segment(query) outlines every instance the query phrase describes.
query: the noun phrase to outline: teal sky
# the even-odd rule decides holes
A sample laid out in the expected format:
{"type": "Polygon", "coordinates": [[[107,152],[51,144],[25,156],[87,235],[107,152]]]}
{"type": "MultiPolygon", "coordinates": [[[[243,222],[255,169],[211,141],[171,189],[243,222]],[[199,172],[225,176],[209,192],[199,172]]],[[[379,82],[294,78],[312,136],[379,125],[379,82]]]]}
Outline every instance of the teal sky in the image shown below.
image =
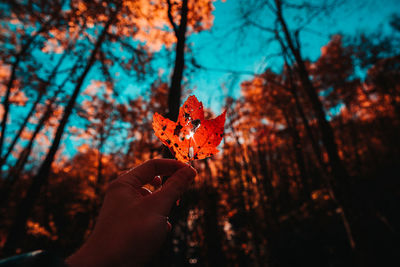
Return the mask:
{"type": "MultiPolygon", "coordinates": [[[[281,63],[280,57],[270,57],[280,51],[275,44],[268,42],[269,35],[255,28],[241,29],[239,6],[240,0],[229,0],[225,2],[215,1],[214,20],[214,26],[209,30],[188,36],[187,43],[193,54],[187,54],[185,59],[189,62],[192,56],[198,64],[209,70],[197,69],[191,73],[187,73],[186,77],[190,94],[195,94],[206,108],[211,108],[216,114],[220,113],[224,105],[224,100],[227,95],[237,98],[241,98],[240,89],[241,82],[252,78],[252,73],[261,73],[268,67],[275,69],[280,67],[281,63]],[[240,74],[234,74],[228,71],[234,71],[240,74]]],[[[373,1],[369,0],[358,1],[354,0],[348,0],[344,4],[329,14],[321,16],[306,27],[301,36],[303,54],[306,58],[315,59],[320,56],[320,48],[329,42],[331,35],[341,33],[348,35],[353,35],[360,31],[369,33],[378,30],[385,34],[389,29],[388,22],[392,14],[399,10],[398,0],[373,1]]],[[[126,76],[122,70],[118,79],[118,86],[122,92],[118,100],[124,102],[129,98],[146,95],[152,82],[162,73],[165,81],[172,75],[174,54],[163,49],[157,57],[156,61],[152,63],[156,72],[152,75],[148,75],[145,81],[138,82],[132,77],[126,76]]],[[[68,154],[72,155],[81,143],[76,141],[65,138],[64,143],[68,154]]],[[[272,21],[273,17],[261,14],[257,21],[261,21],[267,25],[272,21]]],[[[293,18],[294,14],[286,14],[290,27],[296,26],[296,22],[293,18]]],[[[85,83],[87,86],[91,79],[95,79],[98,72],[92,70],[85,83]]],[[[182,97],[182,102],[186,100],[187,94],[182,97]]],[[[315,4],[321,0],[314,0],[315,4]]]]}
{"type": "MultiPolygon", "coordinates": [[[[215,1],[214,20],[214,26],[209,30],[188,36],[187,43],[192,52],[186,55],[188,63],[193,56],[197,63],[208,70],[198,69],[186,75],[189,90],[202,101],[207,108],[211,108],[215,113],[219,114],[224,104],[224,98],[229,95],[240,99],[240,85],[242,81],[251,79],[253,73],[261,73],[268,67],[278,70],[281,64],[281,58],[270,56],[279,52],[277,46],[268,41],[268,35],[253,27],[242,28],[240,17],[240,3],[247,2],[243,0],[228,0],[225,2],[215,1]],[[238,72],[233,75],[231,71],[238,72]]],[[[397,12],[399,15],[400,5],[399,0],[384,0],[380,1],[366,0],[361,1],[353,0],[345,0],[343,5],[313,21],[300,35],[304,56],[313,60],[319,57],[321,47],[329,42],[331,34],[342,33],[348,35],[353,35],[359,32],[369,33],[378,31],[383,34],[389,31],[388,23],[391,15],[397,12]]],[[[156,70],[154,74],[146,76],[146,80],[138,82],[135,78],[130,76],[114,67],[112,72],[119,72],[120,76],[115,75],[117,82],[117,86],[121,94],[117,101],[124,102],[130,97],[142,96],[149,92],[150,85],[161,72],[166,82],[172,73],[174,54],[163,49],[152,64],[156,70]]],[[[68,154],[74,154],[76,147],[82,144],[73,139],[68,138],[65,134],[63,143],[68,154]]],[[[95,67],[91,71],[85,81],[83,90],[94,79],[102,79],[99,69],[95,67]]],[[[268,26],[273,20],[272,16],[259,12],[258,16],[253,19],[258,23],[268,26]]],[[[75,115],[70,118],[68,126],[80,126],[83,122],[75,115]]],[[[298,21],[294,19],[294,14],[285,14],[290,27],[296,26],[298,21]]],[[[309,0],[315,3],[319,3],[323,0],[309,0]]],[[[26,108],[20,108],[22,113],[26,113],[26,108]]],[[[13,131],[14,127],[9,127],[9,131],[13,131]]],[[[83,101],[82,96],[77,102],[83,101]]],[[[182,100],[186,99],[187,93],[182,100]]]]}
{"type": "MultiPolygon", "coordinates": [[[[273,54],[279,52],[274,44],[268,44],[268,35],[255,28],[247,28],[245,32],[237,27],[242,23],[237,20],[240,0],[228,0],[224,2],[219,1],[215,3],[215,9],[213,13],[215,17],[213,28],[209,31],[205,31],[190,37],[189,41],[193,46],[195,60],[202,66],[213,69],[234,70],[239,72],[260,73],[267,67],[277,68],[281,65],[279,57],[269,57],[273,54]]],[[[303,55],[311,60],[319,57],[321,47],[328,43],[332,34],[341,33],[349,35],[353,35],[359,32],[368,32],[381,31],[383,35],[389,30],[388,22],[392,14],[400,12],[400,0],[384,0],[380,1],[366,0],[359,1],[355,0],[347,0],[344,4],[326,16],[322,16],[307,27],[300,36],[303,47],[303,55]]],[[[196,88],[193,93],[207,105],[208,102],[217,113],[223,103],[223,97],[228,93],[236,98],[240,96],[240,83],[244,80],[251,79],[251,75],[239,75],[235,77],[230,73],[219,71],[210,71],[198,70],[191,79],[192,86],[196,88]],[[223,90],[223,85],[228,88],[223,90]]],[[[267,26],[273,18],[267,15],[258,17],[257,22],[267,26]]],[[[290,26],[296,26],[294,20],[290,20],[292,14],[287,14],[290,26]]]]}
{"type": "MultiPolygon", "coordinates": [[[[213,12],[214,18],[213,27],[209,30],[188,36],[187,43],[193,53],[185,55],[188,63],[193,56],[197,63],[207,69],[196,69],[191,73],[186,72],[186,78],[188,82],[188,89],[215,112],[219,113],[224,103],[225,96],[229,95],[235,98],[240,97],[240,82],[253,78],[251,73],[261,73],[268,67],[275,69],[280,67],[281,61],[280,56],[270,56],[280,52],[276,44],[268,41],[269,35],[253,27],[241,28],[243,23],[240,19],[240,3],[247,2],[242,0],[227,0],[223,2],[219,0],[214,3],[215,8],[213,12]],[[234,75],[231,71],[237,71],[234,75]]],[[[321,47],[329,42],[331,35],[341,33],[352,36],[358,32],[371,32],[379,30],[384,34],[389,30],[388,22],[392,14],[399,12],[400,8],[399,0],[384,0],[380,1],[366,0],[344,0],[343,4],[328,14],[320,16],[306,27],[300,35],[303,55],[312,60],[319,57],[321,47]]],[[[137,82],[135,78],[129,76],[122,71],[114,68],[113,72],[118,72],[119,76],[115,77],[121,94],[119,100],[123,102],[130,97],[145,95],[151,84],[161,72],[165,81],[172,75],[174,57],[173,52],[169,52],[163,49],[156,57],[152,64],[155,70],[154,75],[147,75],[145,81],[137,82]]],[[[273,20],[273,15],[260,13],[254,19],[257,23],[269,26],[273,20]]],[[[293,18],[296,14],[285,14],[290,27],[295,27],[297,21],[293,18]]],[[[96,79],[98,72],[92,70],[85,82],[86,87],[92,79],[96,79]]],[[[319,4],[323,0],[309,0],[308,2],[319,4]]]]}

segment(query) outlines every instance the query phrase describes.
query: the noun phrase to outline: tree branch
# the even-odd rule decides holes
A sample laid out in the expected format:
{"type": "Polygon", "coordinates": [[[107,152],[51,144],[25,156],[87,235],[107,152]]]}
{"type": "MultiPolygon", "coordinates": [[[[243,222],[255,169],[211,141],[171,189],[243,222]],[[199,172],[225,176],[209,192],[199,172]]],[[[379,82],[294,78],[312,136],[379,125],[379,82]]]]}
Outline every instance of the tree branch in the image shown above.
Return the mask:
{"type": "Polygon", "coordinates": [[[172,5],[171,0],[167,0],[168,8],[168,18],[171,24],[171,26],[172,26],[176,36],[178,36],[178,27],[174,21],[172,15],[172,5]]]}

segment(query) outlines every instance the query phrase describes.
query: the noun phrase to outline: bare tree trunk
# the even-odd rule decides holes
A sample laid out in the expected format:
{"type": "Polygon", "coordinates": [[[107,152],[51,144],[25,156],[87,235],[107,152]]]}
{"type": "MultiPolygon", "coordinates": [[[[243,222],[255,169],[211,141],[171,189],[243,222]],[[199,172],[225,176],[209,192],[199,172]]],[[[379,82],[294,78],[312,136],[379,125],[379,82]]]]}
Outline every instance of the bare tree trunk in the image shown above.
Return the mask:
{"type": "Polygon", "coordinates": [[[26,126],[27,125],[30,118],[31,118],[35,111],[38,104],[39,104],[43,97],[46,93],[48,87],[56,76],[57,72],[63,61],[68,53],[69,52],[65,51],[59,60],[57,64],[53,69],[52,73],[48,77],[47,81],[41,83],[41,85],[38,90],[38,95],[36,99],[24,120],[19,129],[17,133],[14,137],[5,155],[1,158],[0,163],[0,172],[1,174],[1,169],[3,165],[7,160],[8,157],[14,149],[14,148],[26,126]]]}
{"type": "Polygon", "coordinates": [[[3,186],[0,192],[0,206],[7,200],[12,190],[12,187],[19,178],[21,173],[24,169],[26,163],[32,150],[33,145],[36,137],[39,133],[52,113],[54,104],[58,96],[61,92],[67,82],[76,71],[81,60],[79,58],[77,62],[71,70],[69,75],[61,84],[50,100],[47,106],[45,111],[40,118],[30,139],[27,145],[20,154],[15,165],[11,169],[8,174],[6,181],[3,186]]]}
{"type": "Polygon", "coordinates": [[[20,154],[16,163],[11,169],[9,173],[6,181],[1,191],[0,200],[0,205],[2,205],[8,198],[12,190],[13,186],[18,179],[21,173],[22,172],[31,152],[36,137],[40,131],[51,114],[51,109],[47,109],[39,121],[35,128],[35,130],[30,139],[28,145],[24,148],[20,154]]]}
{"type": "Polygon", "coordinates": [[[300,102],[299,96],[296,90],[295,85],[293,79],[293,75],[291,67],[288,64],[287,60],[285,59],[289,76],[289,81],[290,83],[289,88],[292,95],[295,101],[295,103],[296,107],[301,119],[311,143],[313,150],[318,161],[320,165],[323,169],[326,167],[324,162],[322,158],[322,152],[320,147],[315,138],[303,109],[303,108],[300,102]]]}
{"type": "Polygon", "coordinates": [[[104,128],[102,128],[100,132],[100,138],[97,150],[98,152],[98,157],[97,176],[97,180],[95,186],[95,197],[96,195],[93,211],[93,217],[95,217],[101,205],[103,194],[103,185],[105,181],[104,182],[103,169],[103,152],[102,152],[105,141],[105,137],[104,128]]]}
{"type": "Polygon", "coordinates": [[[9,156],[14,149],[14,148],[26,126],[27,125],[30,118],[31,118],[35,111],[37,106],[40,102],[43,97],[43,92],[39,92],[37,97],[31,108],[28,113],[21,125],[18,131],[14,137],[10,145],[7,150],[6,154],[0,159],[0,174],[1,172],[2,166],[5,164],[9,156]]]}
{"type": "Polygon", "coordinates": [[[267,198],[267,200],[265,203],[265,208],[270,201],[271,203],[271,208],[274,208],[274,203],[273,205],[274,200],[273,189],[271,178],[269,174],[269,167],[270,169],[269,163],[267,157],[267,149],[262,149],[261,145],[259,144],[257,145],[258,163],[259,165],[262,178],[261,182],[263,189],[263,191],[267,198]]]}
{"type": "Polygon", "coordinates": [[[8,254],[14,252],[18,242],[24,235],[26,222],[37,198],[39,196],[42,186],[47,183],[47,180],[51,169],[51,165],[54,159],[60,143],[66,125],[74,107],[77,98],[80,92],[83,83],[86,77],[94,63],[95,62],[97,53],[106,37],[108,30],[114,20],[117,10],[110,17],[96,42],[86,66],[82,74],[78,80],[72,95],[68,102],[59,125],[56,132],[54,140],[44,161],[40,167],[37,174],[33,178],[32,183],[27,192],[26,196],[18,206],[16,217],[8,235],[6,242],[3,249],[8,254]]]}
{"type": "Polygon", "coordinates": [[[335,139],[332,127],[327,120],[325,111],[316,91],[309,77],[309,75],[302,57],[298,45],[294,42],[290,33],[282,12],[282,4],[280,0],[275,0],[276,10],[275,12],[279,23],[281,26],[288,46],[294,57],[298,66],[298,73],[302,84],[309,98],[317,119],[319,128],[322,136],[322,141],[326,149],[328,156],[329,164],[331,168],[331,172],[335,180],[331,182],[332,192],[339,205],[343,210],[342,215],[345,225],[349,225],[346,229],[349,239],[350,246],[354,249],[356,248],[356,243],[353,236],[355,219],[350,197],[347,191],[350,180],[350,177],[341,160],[338,153],[338,148],[335,139]]]}
{"type": "Polygon", "coordinates": [[[296,128],[295,119],[295,118],[291,121],[289,117],[285,111],[283,111],[284,116],[288,126],[288,130],[290,131],[292,138],[292,143],[295,154],[297,165],[300,175],[300,180],[303,188],[302,189],[302,193],[304,200],[309,200],[311,196],[309,185],[308,177],[303,156],[303,152],[301,147],[300,138],[299,134],[296,128]]]}
{"type": "MultiPolygon", "coordinates": [[[[215,188],[210,185],[205,185],[201,190],[201,203],[203,207],[204,213],[203,217],[204,219],[204,235],[205,251],[207,258],[208,262],[207,266],[225,266],[225,256],[222,250],[222,237],[223,235],[219,225],[218,224],[218,193],[215,188]]],[[[209,168],[210,167],[206,167],[207,175],[211,175],[209,168]]],[[[207,160],[204,164],[208,165],[207,160]]]]}
{"type": "Polygon", "coordinates": [[[101,193],[101,188],[104,181],[103,180],[103,166],[102,162],[103,158],[103,153],[102,155],[101,149],[98,149],[98,161],[97,176],[96,191],[96,196],[100,197],[101,193]]]}
{"type": "Polygon", "coordinates": [[[0,147],[0,156],[2,153],[4,140],[4,136],[6,131],[6,127],[7,123],[10,104],[9,97],[10,99],[11,91],[12,87],[16,78],[16,70],[20,60],[22,56],[20,52],[12,66],[12,69],[10,78],[7,85],[6,93],[3,100],[3,106],[4,110],[3,117],[1,122],[1,126],[0,147]]]}
{"type": "Polygon", "coordinates": [[[168,4],[168,16],[171,24],[174,30],[177,41],[175,53],[175,63],[169,92],[168,97],[168,113],[167,115],[170,120],[176,121],[178,117],[181,97],[182,92],[181,85],[183,74],[184,69],[185,61],[184,57],[185,53],[186,33],[187,29],[188,2],[188,0],[182,0],[181,17],[179,26],[175,23],[172,17],[171,11],[172,5],[170,1],[171,0],[167,0],[168,4]]]}
{"type": "MultiPolygon", "coordinates": [[[[181,85],[182,81],[185,62],[185,50],[188,13],[188,0],[182,0],[182,5],[180,15],[180,21],[178,26],[175,22],[172,15],[172,5],[171,0],[166,0],[168,7],[168,18],[173,29],[177,40],[175,51],[175,63],[170,86],[168,96],[168,110],[167,117],[173,121],[177,121],[179,110],[182,91],[181,85]]],[[[173,251],[172,236],[170,236],[165,243],[163,250],[162,248],[163,253],[152,263],[155,265],[171,265],[173,264],[175,252],[173,251]]],[[[171,213],[171,222],[178,222],[187,219],[183,216],[188,212],[183,210],[183,209],[187,208],[185,204],[185,194],[180,201],[180,207],[173,207],[171,213]]],[[[169,149],[163,149],[163,158],[173,158],[173,156],[169,149]]],[[[186,260],[184,259],[179,259],[179,261],[186,260]]],[[[182,257],[182,254],[178,255],[182,257]]]]}
{"type": "Polygon", "coordinates": [[[295,58],[299,68],[299,76],[309,98],[318,121],[318,124],[320,128],[323,142],[326,147],[332,170],[337,181],[344,185],[348,183],[348,175],[340,159],[332,128],[326,118],[326,113],[315,89],[310,80],[309,75],[299,50],[295,45],[290,34],[282,14],[281,5],[280,0],[275,0],[277,7],[277,13],[278,19],[283,29],[287,43],[295,58]]]}
{"type": "MultiPolygon", "coordinates": [[[[252,236],[250,240],[253,244],[254,249],[253,253],[254,261],[254,266],[262,266],[262,258],[260,246],[262,243],[258,234],[257,236],[257,231],[260,227],[257,223],[256,217],[256,213],[252,204],[251,198],[253,195],[250,186],[252,182],[249,165],[242,151],[238,154],[241,155],[241,159],[243,164],[243,168],[239,167],[241,175],[241,177],[245,177],[247,183],[247,187],[244,192],[246,191],[248,199],[247,201],[248,210],[245,205],[244,213],[246,211],[247,220],[249,224],[249,229],[252,234],[252,236]]],[[[230,124],[231,130],[236,141],[237,147],[242,146],[239,141],[239,137],[238,137],[232,124],[230,124]]],[[[235,163],[239,166],[239,165],[235,159],[235,163]]],[[[247,202],[242,202],[244,204],[247,202]]]]}
{"type": "Polygon", "coordinates": [[[47,30],[53,20],[48,20],[40,29],[31,36],[21,48],[21,50],[16,54],[14,63],[12,64],[10,77],[6,87],[6,93],[3,100],[3,106],[4,110],[3,117],[1,123],[0,149],[0,156],[2,155],[4,140],[7,126],[7,122],[10,108],[10,102],[11,90],[17,77],[16,72],[20,62],[24,56],[28,53],[31,45],[34,41],[38,35],[47,30]]]}

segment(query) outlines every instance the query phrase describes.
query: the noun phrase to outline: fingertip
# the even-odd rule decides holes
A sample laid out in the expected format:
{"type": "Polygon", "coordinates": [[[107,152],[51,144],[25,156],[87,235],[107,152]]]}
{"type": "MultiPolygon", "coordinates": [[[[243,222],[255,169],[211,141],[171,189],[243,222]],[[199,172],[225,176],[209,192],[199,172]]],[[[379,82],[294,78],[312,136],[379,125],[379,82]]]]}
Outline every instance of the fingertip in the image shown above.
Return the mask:
{"type": "Polygon", "coordinates": [[[186,165],[183,169],[182,171],[184,175],[188,178],[193,179],[196,177],[197,173],[196,169],[191,166],[186,164],[186,165]]]}
{"type": "Polygon", "coordinates": [[[174,196],[174,201],[188,188],[193,181],[197,173],[194,168],[188,165],[186,165],[186,166],[178,170],[170,177],[167,180],[163,187],[164,192],[165,191],[170,191],[175,193],[174,196]]]}
{"type": "Polygon", "coordinates": [[[159,214],[168,215],[172,206],[176,201],[189,187],[197,173],[195,169],[188,165],[184,164],[185,166],[179,169],[167,179],[165,183],[161,188],[161,189],[151,195],[151,201],[156,204],[152,205],[159,214]]]}

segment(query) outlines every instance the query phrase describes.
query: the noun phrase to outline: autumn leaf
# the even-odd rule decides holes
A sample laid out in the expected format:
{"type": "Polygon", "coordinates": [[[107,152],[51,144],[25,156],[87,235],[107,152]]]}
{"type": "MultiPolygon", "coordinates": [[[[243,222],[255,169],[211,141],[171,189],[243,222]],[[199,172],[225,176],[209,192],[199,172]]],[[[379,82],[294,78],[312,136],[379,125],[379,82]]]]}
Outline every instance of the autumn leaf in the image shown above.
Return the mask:
{"type": "Polygon", "coordinates": [[[177,122],[174,122],[157,113],[154,114],[153,119],[153,128],[157,137],[168,147],[178,160],[185,162],[193,160],[206,158],[218,153],[217,147],[221,141],[223,136],[226,111],[216,118],[209,120],[204,119],[204,112],[202,103],[198,101],[195,96],[190,96],[180,109],[177,122]]]}

